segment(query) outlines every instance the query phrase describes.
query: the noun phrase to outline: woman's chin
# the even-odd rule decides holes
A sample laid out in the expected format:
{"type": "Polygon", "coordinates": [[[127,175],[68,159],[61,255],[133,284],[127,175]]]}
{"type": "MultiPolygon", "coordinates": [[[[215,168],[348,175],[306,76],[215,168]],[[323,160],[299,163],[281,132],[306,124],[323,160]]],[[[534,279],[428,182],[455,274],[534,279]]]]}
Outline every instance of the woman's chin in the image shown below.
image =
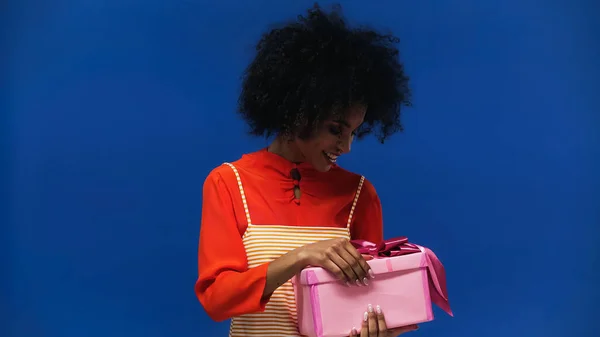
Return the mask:
{"type": "Polygon", "coordinates": [[[318,171],[323,173],[327,172],[331,169],[333,165],[329,162],[326,162],[322,161],[316,165],[313,161],[312,165],[314,169],[318,171]]]}
{"type": "Polygon", "coordinates": [[[323,168],[317,169],[317,171],[324,173],[329,171],[330,170],[332,166],[330,165],[327,166],[323,168]]]}

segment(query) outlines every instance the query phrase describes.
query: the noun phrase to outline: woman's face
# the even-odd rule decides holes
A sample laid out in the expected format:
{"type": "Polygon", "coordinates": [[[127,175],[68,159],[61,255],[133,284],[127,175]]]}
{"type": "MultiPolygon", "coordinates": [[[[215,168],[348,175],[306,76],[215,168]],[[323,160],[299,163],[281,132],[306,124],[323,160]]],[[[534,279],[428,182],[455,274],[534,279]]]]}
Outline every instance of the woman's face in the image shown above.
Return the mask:
{"type": "Polygon", "coordinates": [[[324,172],[328,171],[336,161],[338,156],[350,152],[352,143],[356,130],[363,122],[366,110],[365,107],[359,106],[351,108],[342,119],[334,119],[325,121],[308,139],[297,139],[294,141],[296,146],[303,158],[303,161],[310,163],[317,171],[324,172]]]}

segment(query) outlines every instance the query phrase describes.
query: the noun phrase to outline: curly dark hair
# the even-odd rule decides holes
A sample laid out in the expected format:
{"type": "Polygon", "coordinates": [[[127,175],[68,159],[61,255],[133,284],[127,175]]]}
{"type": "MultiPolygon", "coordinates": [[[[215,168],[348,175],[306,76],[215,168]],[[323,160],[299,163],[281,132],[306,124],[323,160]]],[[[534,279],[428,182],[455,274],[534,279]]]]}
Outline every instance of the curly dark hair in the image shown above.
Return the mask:
{"type": "Polygon", "coordinates": [[[281,134],[294,135],[303,138],[309,137],[318,124],[336,114],[343,114],[351,105],[360,104],[367,108],[364,122],[357,133],[357,138],[375,132],[381,143],[390,135],[403,129],[400,119],[401,106],[410,106],[410,91],[403,64],[399,60],[399,51],[395,46],[400,40],[391,34],[382,34],[366,27],[350,28],[343,18],[340,5],[335,5],[331,13],[325,13],[317,3],[305,16],[298,16],[298,20],[264,33],[256,47],[257,54],[242,76],[242,89],[238,104],[238,111],[250,127],[250,134],[268,137],[281,134]]]}

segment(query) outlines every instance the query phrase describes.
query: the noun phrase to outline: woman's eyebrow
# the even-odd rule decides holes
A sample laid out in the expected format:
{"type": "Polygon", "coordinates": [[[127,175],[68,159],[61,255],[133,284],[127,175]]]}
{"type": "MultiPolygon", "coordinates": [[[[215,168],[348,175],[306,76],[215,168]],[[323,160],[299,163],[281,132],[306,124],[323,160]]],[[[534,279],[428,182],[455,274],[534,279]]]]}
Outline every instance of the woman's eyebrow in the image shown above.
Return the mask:
{"type": "Polygon", "coordinates": [[[339,124],[343,125],[348,128],[350,128],[350,124],[344,120],[335,120],[334,122],[338,123],[339,124]]]}

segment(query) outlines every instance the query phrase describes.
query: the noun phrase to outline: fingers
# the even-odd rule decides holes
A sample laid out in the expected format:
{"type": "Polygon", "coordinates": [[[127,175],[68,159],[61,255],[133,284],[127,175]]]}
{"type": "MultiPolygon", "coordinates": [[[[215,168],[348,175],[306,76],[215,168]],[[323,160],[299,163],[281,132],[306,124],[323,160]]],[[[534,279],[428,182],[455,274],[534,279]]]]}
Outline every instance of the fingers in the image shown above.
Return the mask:
{"type": "Polygon", "coordinates": [[[349,285],[369,285],[368,278],[374,278],[374,274],[369,265],[358,251],[352,245],[347,239],[334,239],[319,242],[309,245],[309,248],[304,250],[305,258],[307,265],[317,265],[326,269],[336,275],[338,279],[344,281],[349,285]]]}
{"type": "Polygon", "coordinates": [[[313,263],[324,268],[334,274],[339,279],[347,283],[355,281],[357,277],[345,260],[339,256],[340,247],[344,245],[344,239],[336,239],[334,240],[326,240],[313,244],[316,250],[312,253],[317,253],[316,258],[313,263]],[[323,247],[323,243],[327,245],[323,247]],[[320,245],[324,248],[318,246],[320,245]]]}
{"type": "Polygon", "coordinates": [[[334,262],[331,258],[327,257],[325,257],[323,262],[319,264],[322,267],[332,273],[340,280],[349,284],[349,280],[350,278],[344,273],[343,269],[334,262]]]}
{"type": "MultiPolygon", "coordinates": [[[[398,336],[407,332],[413,331],[418,329],[418,325],[413,324],[408,326],[392,329],[388,329],[383,312],[380,306],[378,305],[374,308],[369,304],[367,310],[364,314],[360,331],[360,337],[392,337],[398,336]]],[[[350,337],[359,337],[358,332],[355,327],[351,329],[350,337]]]]}
{"type": "Polygon", "coordinates": [[[381,308],[378,304],[376,307],[376,315],[377,325],[380,336],[387,336],[387,331],[388,331],[384,316],[381,308]]]}
{"type": "Polygon", "coordinates": [[[363,316],[363,321],[361,326],[361,330],[360,337],[369,337],[369,317],[368,312],[365,312],[363,316]]]}
{"type": "Polygon", "coordinates": [[[373,259],[373,256],[369,255],[365,255],[363,254],[361,255],[365,261],[368,261],[373,259]]]}
{"type": "MultiPolygon", "coordinates": [[[[369,305],[366,312],[364,312],[362,324],[361,326],[360,337],[387,337],[387,328],[384,321],[382,326],[380,326],[379,318],[380,314],[376,314],[372,305],[369,305]]],[[[381,311],[378,306],[378,311],[381,312],[381,311]]],[[[350,336],[356,336],[356,334],[352,335],[350,336]]]]}
{"type": "Polygon", "coordinates": [[[340,279],[352,284],[358,281],[358,277],[353,270],[350,264],[343,259],[337,252],[328,252],[328,258],[331,262],[326,264],[332,269],[336,271],[334,272],[340,279]]]}
{"type": "Polygon", "coordinates": [[[341,268],[343,264],[344,271],[351,281],[357,285],[368,285],[367,272],[362,267],[359,260],[358,260],[353,256],[343,247],[336,251],[335,261],[341,268]]]}
{"type": "Polygon", "coordinates": [[[366,286],[368,283],[367,278],[374,278],[374,275],[369,265],[366,261],[364,257],[351,245],[349,241],[345,241],[344,249],[341,253],[342,257],[351,265],[355,273],[363,282],[366,286]]]}
{"type": "Polygon", "coordinates": [[[373,273],[370,271],[370,267],[354,247],[350,244],[348,240],[338,240],[328,248],[325,252],[326,259],[332,262],[332,263],[325,262],[327,268],[341,279],[346,281],[350,284],[363,285],[368,285],[368,278],[372,278],[373,273]]]}
{"type": "Polygon", "coordinates": [[[369,303],[367,315],[368,313],[368,324],[367,322],[368,330],[369,334],[367,335],[370,337],[384,337],[387,332],[386,330],[382,331],[379,331],[378,325],[378,321],[377,316],[374,312],[372,305],[371,306],[369,303]]]}

